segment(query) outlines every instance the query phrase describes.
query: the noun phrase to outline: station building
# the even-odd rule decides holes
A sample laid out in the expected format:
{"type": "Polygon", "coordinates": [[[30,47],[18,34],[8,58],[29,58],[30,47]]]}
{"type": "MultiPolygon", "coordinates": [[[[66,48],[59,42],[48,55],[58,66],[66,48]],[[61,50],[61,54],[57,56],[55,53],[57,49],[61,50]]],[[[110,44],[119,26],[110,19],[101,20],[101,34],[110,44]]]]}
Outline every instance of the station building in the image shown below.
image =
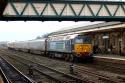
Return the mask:
{"type": "Polygon", "coordinates": [[[125,57],[125,23],[123,22],[104,22],[106,23],[101,23],[92,25],[84,26],[85,25],[76,26],[72,28],[63,30],[60,30],[56,32],[54,32],[49,36],[57,36],[61,35],[76,34],[87,35],[91,37],[92,38],[93,52],[94,53],[105,53],[103,54],[108,53],[113,54],[124,55],[125,57]]]}

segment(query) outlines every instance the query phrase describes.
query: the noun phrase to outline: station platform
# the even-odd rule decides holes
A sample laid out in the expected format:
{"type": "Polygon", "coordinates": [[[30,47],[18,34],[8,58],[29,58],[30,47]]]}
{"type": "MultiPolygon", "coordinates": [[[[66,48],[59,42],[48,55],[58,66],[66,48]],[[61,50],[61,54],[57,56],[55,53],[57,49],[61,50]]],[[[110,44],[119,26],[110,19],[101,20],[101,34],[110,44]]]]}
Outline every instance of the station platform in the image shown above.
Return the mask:
{"type": "Polygon", "coordinates": [[[108,62],[113,63],[124,65],[125,65],[125,56],[123,56],[112,54],[94,54],[93,58],[94,56],[94,61],[97,62],[103,62],[101,61],[106,62],[110,63],[108,62]]]}

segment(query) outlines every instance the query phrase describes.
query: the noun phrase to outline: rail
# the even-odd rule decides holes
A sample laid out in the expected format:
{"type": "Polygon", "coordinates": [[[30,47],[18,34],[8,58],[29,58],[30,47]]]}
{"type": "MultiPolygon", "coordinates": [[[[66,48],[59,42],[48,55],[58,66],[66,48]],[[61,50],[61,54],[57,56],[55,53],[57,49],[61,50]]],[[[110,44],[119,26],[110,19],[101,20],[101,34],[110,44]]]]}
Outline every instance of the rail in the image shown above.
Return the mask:
{"type": "MultiPolygon", "coordinates": [[[[116,80],[114,77],[110,77],[110,76],[105,75],[98,72],[96,72],[92,70],[88,70],[86,68],[85,69],[83,68],[81,69],[80,67],[78,70],[79,70],[79,72],[81,72],[82,73],[83,72],[83,74],[86,74],[90,76],[97,77],[98,78],[98,80],[103,81],[103,82],[109,82],[110,83],[111,82],[111,83],[120,83],[121,81],[124,81],[125,82],[125,78],[120,76],[116,80]]],[[[38,67],[43,66],[40,64],[36,62],[34,62],[30,60],[27,60],[28,59],[22,58],[23,57],[17,56],[16,54],[13,54],[13,57],[12,56],[8,56],[12,58],[18,57],[16,59],[19,59],[18,61],[20,60],[20,62],[23,62],[22,59],[24,60],[25,59],[25,61],[28,61],[31,62],[32,64],[37,64],[38,67]],[[20,59],[21,59],[21,60],[20,59]]],[[[93,83],[93,81],[89,80],[87,78],[84,79],[84,77],[83,78],[85,82],[88,82],[88,83],[93,83]]],[[[35,68],[35,70],[41,73],[41,70],[39,70],[39,68],[35,68]]],[[[45,69],[49,68],[49,67],[47,67],[45,66],[45,69]]],[[[83,82],[83,81],[81,81],[79,83],[83,82]]],[[[57,70],[54,70],[58,72],[57,70]]],[[[25,64],[26,66],[27,64],[25,64]]],[[[79,78],[77,80],[79,80],[79,78]]],[[[69,76],[70,76],[70,73],[69,76]]],[[[51,68],[50,68],[51,69],[51,68]]],[[[43,69],[44,70],[44,69],[43,69]]],[[[52,70],[53,70],[53,69],[52,70]]],[[[45,72],[45,71],[44,71],[45,72]]],[[[65,75],[64,75],[65,76],[65,75]]],[[[72,75],[71,75],[72,76],[72,75]]],[[[77,77],[76,77],[77,78],[77,77]]],[[[81,79],[80,79],[81,80],[81,79]]],[[[77,83],[78,83],[78,82],[77,83]]]]}
{"type": "Polygon", "coordinates": [[[6,83],[10,83],[6,76],[0,66],[0,74],[3,82],[6,83]]]}
{"type": "MultiPolygon", "coordinates": [[[[87,83],[91,81],[81,79],[75,76],[73,76],[69,74],[64,73],[51,68],[41,64],[34,62],[30,60],[25,59],[21,57],[16,56],[14,56],[19,58],[18,61],[23,64],[28,66],[28,64],[27,63],[36,65],[34,68],[34,70],[50,78],[51,79],[52,79],[60,83],[87,83]]],[[[9,56],[9,57],[14,59],[16,58],[9,56]]],[[[17,58],[16,59],[17,60],[17,58]]]]}
{"type": "Polygon", "coordinates": [[[35,82],[23,74],[18,70],[10,63],[5,59],[4,58],[0,56],[0,64],[1,68],[9,81],[9,83],[14,83],[18,82],[23,83],[35,83],[35,82]]]}

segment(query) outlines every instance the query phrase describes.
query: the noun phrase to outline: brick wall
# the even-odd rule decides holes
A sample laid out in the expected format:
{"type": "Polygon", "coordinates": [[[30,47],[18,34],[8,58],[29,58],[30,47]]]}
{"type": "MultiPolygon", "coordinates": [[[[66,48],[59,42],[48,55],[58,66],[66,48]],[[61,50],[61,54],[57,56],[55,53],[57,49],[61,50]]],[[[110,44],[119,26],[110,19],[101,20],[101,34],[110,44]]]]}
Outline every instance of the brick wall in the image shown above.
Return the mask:
{"type": "MultiPolygon", "coordinates": [[[[108,51],[108,49],[113,49],[112,50],[112,53],[119,54],[120,54],[120,50],[121,52],[121,54],[125,55],[125,31],[122,31],[122,33],[116,30],[117,31],[107,32],[107,33],[109,37],[108,43],[109,43],[107,47],[106,48],[109,48],[106,50],[108,51]]],[[[104,37],[103,39],[104,33],[105,32],[100,33],[96,33],[96,31],[93,37],[92,35],[92,40],[93,44],[92,42],[93,46],[97,44],[99,48],[100,48],[103,53],[104,53],[105,50],[106,52],[105,47],[105,43],[104,45],[105,41],[104,37]]]]}

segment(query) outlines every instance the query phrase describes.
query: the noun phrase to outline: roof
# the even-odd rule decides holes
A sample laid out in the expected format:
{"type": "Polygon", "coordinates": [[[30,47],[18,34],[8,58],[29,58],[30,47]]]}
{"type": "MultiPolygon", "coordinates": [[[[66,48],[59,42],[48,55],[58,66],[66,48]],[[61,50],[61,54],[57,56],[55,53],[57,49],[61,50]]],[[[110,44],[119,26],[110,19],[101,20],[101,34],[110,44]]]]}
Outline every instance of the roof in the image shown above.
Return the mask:
{"type": "Polygon", "coordinates": [[[78,26],[80,27],[76,26],[75,28],[62,30],[55,32],[51,33],[51,35],[49,36],[55,35],[67,33],[71,32],[75,32],[83,30],[89,30],[93,29],[98,28],[109,26],[121,24],[123,24],[123,22],[103,22],[105,23],[100,23],[92,25],[84,26],[85,25],[78,26]]]}
{"type": "Polygon", "coordinates": [[[81,27],[85,26],[92,25],[100,23],[103,23],[101,22],[88,22],[90,23],[87,22],[83,24],[81,24],[73,25],[69,27],[64,27],[60,29],[57,31],[55,31],[55,32],[67,30],[77,28],[83,26],[81,27]]]}
{"type": "Polygon", "coordinates": [[[49,40],[54,41],[67,40],[73,39],[79,35],[77,34],[71,34],[73,35],[69,35],[63,36],[53,37],[49,38],[49,40]]]}

